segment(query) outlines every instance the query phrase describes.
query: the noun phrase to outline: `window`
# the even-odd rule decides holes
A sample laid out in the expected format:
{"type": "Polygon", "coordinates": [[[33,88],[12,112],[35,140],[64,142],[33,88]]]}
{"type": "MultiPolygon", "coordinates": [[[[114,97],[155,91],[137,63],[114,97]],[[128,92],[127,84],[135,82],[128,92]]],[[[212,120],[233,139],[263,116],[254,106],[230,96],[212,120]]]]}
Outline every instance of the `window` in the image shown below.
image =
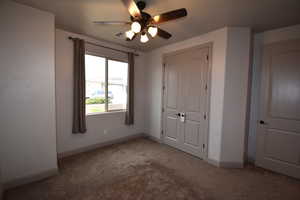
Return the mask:
{"type": "Polygon", "coordinates": [[[126,109],[127,99],[127,85],[128,63],[120,61],[113,60],[103,57],[87,54],[85,55],[86,81],[86,114],[93,114],[107,112],[117,111],[121,111],[126,109]]]}
{"type": "Polygon", "coordinates": [[[108,93],[109,95],[108,108],[109,111],[114,110],[124,110],[126,109],[127,97],[127,80],[128,74],[127,76],[128,70],[128,64],[124,62],[116,61],[112,60],[108,60],[108,93]]]}

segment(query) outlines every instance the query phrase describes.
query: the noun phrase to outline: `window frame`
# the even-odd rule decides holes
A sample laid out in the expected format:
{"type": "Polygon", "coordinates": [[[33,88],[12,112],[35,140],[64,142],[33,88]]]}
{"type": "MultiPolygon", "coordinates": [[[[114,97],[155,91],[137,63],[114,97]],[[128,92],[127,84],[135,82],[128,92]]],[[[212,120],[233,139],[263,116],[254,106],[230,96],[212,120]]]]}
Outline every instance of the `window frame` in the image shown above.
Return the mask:
{"type": "MultiPolygon", "coordinates": [[[[108,62],[109,60],[114,61],[127,63],[128,66],[128,62],[127,60],[117,59],[102,55],[102,54],[89,51],[86,51],[85,53],[85,57],[87,55],[93,56],[100,57],[105,59],[105,101],[105,110],[104,112],[86,113],[86,116],[101,115],[105,114],[118,113],[123,113],[127,111],[127,104],[125,109],[110,110],[108,109],[109,105],[107,99],[108,101],[108,69],[109,71],[108,62]]],[[[128,81],[127,79],[127,83],[128,85],[128,81]]],[[[85,102],[85,106],[87,105],[85,102]]],[[[128,103],[127,101],[126,104],[128,103]]]]}

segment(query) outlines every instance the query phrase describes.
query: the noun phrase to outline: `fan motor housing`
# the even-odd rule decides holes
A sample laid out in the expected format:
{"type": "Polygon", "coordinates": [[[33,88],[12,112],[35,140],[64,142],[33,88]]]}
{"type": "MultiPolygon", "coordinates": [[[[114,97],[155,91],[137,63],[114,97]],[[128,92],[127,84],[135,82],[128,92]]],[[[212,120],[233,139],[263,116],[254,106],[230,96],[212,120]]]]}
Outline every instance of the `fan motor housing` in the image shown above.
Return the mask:
{"type": "Polygon", "coordinates": [[[141,16],[143,16],[139,19],[136,19],[131,16],[130,18],[132,22],[136,21],[140,23],[142,28],[143,29],[147,27],[152,18],[151,15],[145,12],[141,12],[141,16]]]}

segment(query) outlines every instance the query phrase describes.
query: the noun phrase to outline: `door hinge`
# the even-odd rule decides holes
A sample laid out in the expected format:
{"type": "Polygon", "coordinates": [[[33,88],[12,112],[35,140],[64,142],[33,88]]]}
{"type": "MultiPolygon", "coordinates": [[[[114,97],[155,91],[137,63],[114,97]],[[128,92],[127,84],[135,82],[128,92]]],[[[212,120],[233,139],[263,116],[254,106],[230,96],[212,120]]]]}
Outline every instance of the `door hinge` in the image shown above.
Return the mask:
{"type": "Polygon", "coordinates": [[[207,83],[205,86],[205,90],[207,91],[208,87],[207,83]]]}
{"type": "Polygon", "coordinates": [[[163,107],[162,110],[163,113],[165,111],[163,107]]]}
{"type": "Polygon", "coordinates": [[[205,112],[204,116],[204,120],[206,120],[207,116],[205,112]]]}
{"type": "Polygon", "coordinates": [[[161,134],[162,136],[164,133],[162,129],[161,134]]]}
{"type": "Polygon", "coordinates": [[[203,151],[205,148],[205,144],[203,144],[202,147],[203,151]]]}
{"type": "Polygon", "coordinates": [[[165,88],[167,87],[163,86],[163,90],[165,90],[165,88]]]}
{"type": "Polygon", "coordinates": [[[206,58],[207,62],[209,59],[209,55],[207,55],[206,58]]]}

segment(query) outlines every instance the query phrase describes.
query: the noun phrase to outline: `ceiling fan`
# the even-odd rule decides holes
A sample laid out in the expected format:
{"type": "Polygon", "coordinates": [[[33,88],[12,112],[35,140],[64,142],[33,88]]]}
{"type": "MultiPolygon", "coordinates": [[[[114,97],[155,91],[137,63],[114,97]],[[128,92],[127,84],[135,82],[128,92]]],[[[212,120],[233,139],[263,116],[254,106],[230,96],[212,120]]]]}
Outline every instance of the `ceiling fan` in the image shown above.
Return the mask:
{"type": "Polygon", "coordinates": [[[152,17],[151,15],[143,11],[147,4],[143,1],[138,1],[136,4],[134,0],[122,0],[123,4],[125,5],[129,12],[130,16],[130,21],[126,22],[127,21],[96,21],[93,23],[103,25],[130,25],[131,29],[126,32],[126,41],[132,41],[137,35],[141,35],[140,40],[143,44],[149,41],[148,34],[153,38],[157,35],[162,38],[169,39],[172,35],[166,31],[161,29],[156,25],[169,21],[177,19],[183,17],[187,16],[187,10],[184,8],[179,9],[168,12],[158,15],[152,17]]]}

